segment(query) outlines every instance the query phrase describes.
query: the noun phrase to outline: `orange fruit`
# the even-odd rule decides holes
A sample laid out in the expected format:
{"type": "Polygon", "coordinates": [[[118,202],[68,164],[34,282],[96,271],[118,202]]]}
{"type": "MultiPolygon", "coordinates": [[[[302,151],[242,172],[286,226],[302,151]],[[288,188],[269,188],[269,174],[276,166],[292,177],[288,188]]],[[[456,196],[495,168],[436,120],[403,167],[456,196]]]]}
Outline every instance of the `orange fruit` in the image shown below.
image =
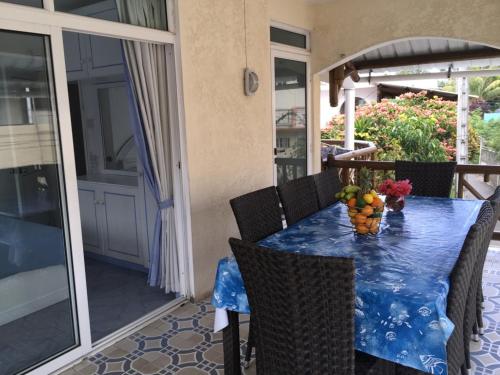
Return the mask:
{"type": "Polygon", "coordinates": [[[365,223],[367,218],[366,215],[360,214],[356,214],[354,218],[357,225],[358,224],[363,224],[365,223]]]}
{"type": "Polygon", "coordinates": [[[348,207],[353,208],[357,207],[356,206],[356,198],[353,198],[349,199],[347,203],[348,207]]]}
{"type": "Polygon", "coordinates": [[[371,216],[372,215],[374,211],[372,207],[370,205],[366,205],[361,211],[361,213],[367,216],[371,216]]]}
{"type": "Polygon", "coordinates": [[[350,220],[352,224],[356,224],[354,217],[353,216],[350,220]]]}
{"type": "Polygon", "coordinates": [[[379,197],[374,197],[376,198],[373,198],[372,206],[374,207],[378,207],[383,206],[383,202],[382,201],[379,197]]]}
{"type": "Polygon", "coordinates": [[[365,224],[367,227],[371,227],[373,223],[373,218],[367,218],[365,224]]]}
{"type": "Polygon", "coordinates": [[[378,225],[376,226],[372,226],[369,230],[371,234],[375,234],[378,233],[379,228],[378,225]]]}
{"type": "Polygon", "coordinates": [[[356,225],[356,232],[359,234],[367,234],[369,231],[368,227],[365,225],[358,225],[360,224],[356,225]]]}
{"type": "Polygon", "coordinates": [[[358,213],[357,210],[349,210],[348,212],[348,216],[352,218],[353,217],[358,213]]]}

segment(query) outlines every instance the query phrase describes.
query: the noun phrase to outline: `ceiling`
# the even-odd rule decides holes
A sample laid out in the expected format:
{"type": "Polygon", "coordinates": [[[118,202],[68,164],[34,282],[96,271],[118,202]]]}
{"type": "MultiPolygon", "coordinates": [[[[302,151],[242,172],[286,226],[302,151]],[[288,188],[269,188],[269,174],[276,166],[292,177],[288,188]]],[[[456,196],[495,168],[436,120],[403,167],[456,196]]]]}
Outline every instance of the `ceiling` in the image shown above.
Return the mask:
{"type": "Polygon", "coordinates": [[[374,72],[379,71],[395,70],[402,71],[401,67],[414,68],[407,70],[423,69],[430,68],[447,69],[453,63],[452,69],[458,70],[462,70],[472,66],[489,66],[500,65],[500,51],[493,48],[482,45],[469,42],[451,39],[437,38],[422,38],[410,40],[397,41],[372,50],[361,55],[352,60],[360,71],[372,69],[374,72]],[[396,66],[389,66],[392,62],[403,61],[419,61],[430,61],[430,62],[415,64],[403,64],[396,66]]]}

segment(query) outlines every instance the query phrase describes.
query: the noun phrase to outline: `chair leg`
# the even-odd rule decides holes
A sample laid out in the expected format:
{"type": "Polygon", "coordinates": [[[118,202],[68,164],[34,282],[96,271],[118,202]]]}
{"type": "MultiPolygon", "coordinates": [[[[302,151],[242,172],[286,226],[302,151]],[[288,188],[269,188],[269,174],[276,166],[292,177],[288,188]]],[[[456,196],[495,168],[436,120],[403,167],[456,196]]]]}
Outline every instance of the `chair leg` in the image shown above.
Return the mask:
{"type": "Polygon", "coordinates": [[[244,367],[245,369],[249,368],[251,359],[252,351],[253,347],[255,346],[254,341],[254,330],[252,322],[252,317],[250,320],[249,326],[249,330],[247,344],[244,362],[244,367]]]}
{"type": "Polygon", "coordinates": [[[223,340],[224,362],[224,373],[228,375],[241,375],[240,360],[240,353],[239,330],[239,314],[236,312],[228,311],[228,315],[229,325],[223,329],[223,340]]]}
{"type": "Polygon", "coordinates": [[[467,369],[465,364],[464,363],[461,367],[461,375],[469,375],[470,373],[471,372],[467,369]]]}

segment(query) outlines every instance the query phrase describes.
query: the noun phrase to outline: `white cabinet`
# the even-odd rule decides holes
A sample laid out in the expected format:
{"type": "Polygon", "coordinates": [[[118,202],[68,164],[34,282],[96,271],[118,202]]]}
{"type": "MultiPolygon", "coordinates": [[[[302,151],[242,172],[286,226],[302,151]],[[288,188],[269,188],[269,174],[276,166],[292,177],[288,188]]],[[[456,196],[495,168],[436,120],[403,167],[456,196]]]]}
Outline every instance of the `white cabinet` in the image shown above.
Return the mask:
{"type": "Polygon", "coordinates": [[[67,76],[72,78],[69,80],[75,80],[85,78],[87,75],[87,71],[85,63],[86,53],[85,49],[86,47],[85,41],[86,35],[70,32],[64,32],[63,35],[64,50],[67,76]]]}
{"type": "MultiPolygon", "coordinates": [[[[120,39],[104,37],[95,35],[82,34],[70,32],[63,32],[63,36],[66,66],[68,80],[71,81],[88,78],[92,78],[107,77],[124,73],[123,56],[121,43],[120,39]]],[[[118,17],[116,7],[113,1],[107,1],[83,7],[75,11],[76,14],[112,21],[118,21],[118,17]]]]}
{"type": "Polygon", "coordinates": [[[147,231],[144,193],[140,186],[126,185],[120,185],[102,182],[79,180],[78,184],[84,249],[107,257],[134,263],[147,267],[148,235],[147,231]]]}

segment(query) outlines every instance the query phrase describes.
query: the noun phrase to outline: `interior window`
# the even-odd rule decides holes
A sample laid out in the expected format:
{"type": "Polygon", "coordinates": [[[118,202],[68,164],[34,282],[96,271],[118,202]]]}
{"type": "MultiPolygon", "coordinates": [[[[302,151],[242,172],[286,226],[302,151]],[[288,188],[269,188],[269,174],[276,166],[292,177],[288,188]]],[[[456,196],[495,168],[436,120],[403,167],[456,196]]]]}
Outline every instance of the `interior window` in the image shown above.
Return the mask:
{"type": "Polygon", "coordinates": [[[55,11],[71,13],[95,18],[135,25],[162,30],[168,30],[167,26],[166,5],[165,0],[75,0],[54,0],[55,11]]]}
{"type": "Polygon", "coordinates": [[[42,8],[43,6],[43,1],[41,0],[0,0],[0,2],[3,2],[15,4],[28,6],[42,8]]]}
{"type": "Polygon", "coordinates": [[[277,43],[284,44],[295,47],[306,49],[307,47],[307,39],[306,35],[286,30],[274,27],[271,27],[270,34],[271,32],[271,41],[277,43]]]}

